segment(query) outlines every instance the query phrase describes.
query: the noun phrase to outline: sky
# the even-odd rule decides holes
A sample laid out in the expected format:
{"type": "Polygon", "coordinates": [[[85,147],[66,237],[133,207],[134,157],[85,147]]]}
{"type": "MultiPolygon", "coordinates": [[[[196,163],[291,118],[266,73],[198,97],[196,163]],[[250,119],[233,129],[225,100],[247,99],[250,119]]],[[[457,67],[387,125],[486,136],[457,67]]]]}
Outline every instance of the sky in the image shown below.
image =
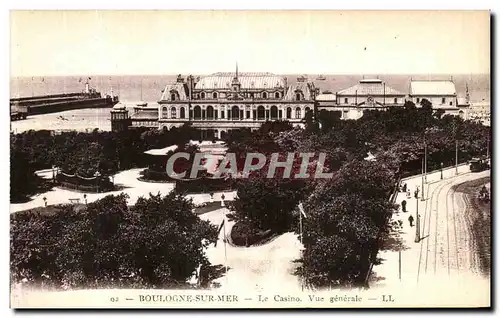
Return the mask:
{"type": "Polygon", "coordinates": [[[10,15],[11,46],[10,57],[11,76],[92,75],[143,75],[188,73],[201,74],[234,71],[236,61],[240,72],[270,72],[280,74],[464,74],[490,73],[490,17],[487,11],[189,11],[12,11],[10,15]]]}

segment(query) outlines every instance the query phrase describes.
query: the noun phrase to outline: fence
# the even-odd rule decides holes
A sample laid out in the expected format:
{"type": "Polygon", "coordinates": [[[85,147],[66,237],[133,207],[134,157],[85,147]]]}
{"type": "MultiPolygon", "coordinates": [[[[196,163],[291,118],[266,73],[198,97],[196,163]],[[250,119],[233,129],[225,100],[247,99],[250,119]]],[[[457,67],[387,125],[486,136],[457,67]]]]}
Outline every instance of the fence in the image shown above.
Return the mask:
{"type": "Polygon", "coordinates": [[[59,172],[56,177],[56,180],[61,186],[77,190],[92,192],[100,192],[112,190],[114,187],[112,181],[111,183],[108,176],[93,177],[89,178],[83,177],[76,174],[67,174],[63,172],[59,172]]]}

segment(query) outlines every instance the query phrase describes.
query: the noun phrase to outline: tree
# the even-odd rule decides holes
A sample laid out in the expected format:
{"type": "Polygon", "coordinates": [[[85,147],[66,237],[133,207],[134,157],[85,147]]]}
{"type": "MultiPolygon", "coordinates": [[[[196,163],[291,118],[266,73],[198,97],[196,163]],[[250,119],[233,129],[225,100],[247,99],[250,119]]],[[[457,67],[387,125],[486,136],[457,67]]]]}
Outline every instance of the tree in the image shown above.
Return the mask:
{"type": "Polygon", "coordinates": [[[237,183],[237,191],[238,195],[232,206],[234,210],[233,217],[239,220],[248,220],[254,224],[258,229],[265,230],[270,229],[276,233],[281,233],[289,229],[295,218],[292,212],[308,191],[303,182],[290,179],[281,179],[260,177],[244,179],[237,183]]]}
{"type": "Polygon", "coordinates": [[[395,180],[394,176],[383,160],[374,162],[360,162],[354,161],[346,164],[336,172],[333,179],[319,183],[305,204],[308,217],[303,220],[305,231],[303,241],[306,249],[300,262],[298,273],[305,277],[308,283],[317,287],[338,286],[357,286],[362,285],[369,269],[369,265],[374,259],[379,247],[379,236],[388,231],[388,222],[394,208],[388,201],[388,190],[395,180]]]}
{"type": "Polygon", "coordinates": [[[44,214],[21,212],[11,215],[11,271],[15,282],[27,278],[32,285],[44,283],[57,288],[64,286],[71,288],[166,288],[184,285],[199,264],[210,265],[204,251],[208,245],[215,242],[217,238],[217,229],[207,221],[202,221],[192,213],[193,204],[178,194],[172,193],[166,196],[152,195],[148,198],[139,198],[134,207],[127,207],[127,195],[109,196],[89,204],[84,209],[76,210],[70,205],[60,206],[58,212],[53,214],[44,214]]]}

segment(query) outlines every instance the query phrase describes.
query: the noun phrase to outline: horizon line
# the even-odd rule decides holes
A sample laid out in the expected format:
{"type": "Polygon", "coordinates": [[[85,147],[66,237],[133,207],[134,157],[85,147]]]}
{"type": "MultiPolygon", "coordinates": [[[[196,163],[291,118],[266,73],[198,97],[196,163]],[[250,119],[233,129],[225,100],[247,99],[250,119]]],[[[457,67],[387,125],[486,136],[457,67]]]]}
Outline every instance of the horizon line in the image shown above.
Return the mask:
{"type": "MultiPolygon", "coordinates": [[[[470,75],[491,75],[491,73],[473,73],[475,72],[467,73],[393,73],[322,73],[308,73],[304,72],[288,73],[281,73],[266,71],[246,71],[238,73],[246,74],[244,73],[270,73],[276,75],[312,75],[317,76],[321,75],[326,76],[389,76],[393,75],[404,76],[439,76],[470,75]]],[[[185,76],[193,75],[200,76],[207,76],[219,73],[232,73],[230,72],[226,72],[218,71],[220,72],[206,73],[192,73],[188,72],[184,73],[145,73],[141,74],[137,73],[127,74],[125,73],[121,74],[117,73],[113,74],[98,73],[90,74],[92,73],[84,74],[54,74],[20,75],[10,75],[10,79],[16,78],[43,77],[88,77],[96,76],[103,77],[108,76],[112,77],[123,76],[176,76],[180,75],[185,76]]]]}

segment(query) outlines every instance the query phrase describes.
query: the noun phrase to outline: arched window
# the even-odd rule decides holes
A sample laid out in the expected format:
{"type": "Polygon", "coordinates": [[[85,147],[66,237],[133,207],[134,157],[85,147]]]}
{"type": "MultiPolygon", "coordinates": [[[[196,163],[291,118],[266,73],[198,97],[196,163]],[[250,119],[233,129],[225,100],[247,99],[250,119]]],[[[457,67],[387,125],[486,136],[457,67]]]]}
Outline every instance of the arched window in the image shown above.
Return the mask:
{"type": "Polygon", "coordinates": [[[213,119],[214,117],[214,108],[212,106],[208,106],[206,111],[207,117],[207,119],[213,119]]]}
{"type": "Polygon", "coordinates": [[[231,110],[231,117],[234,121],[235,120],[239,119],[240,111],[238,106],[233,106],[231,110]]]}
{"type": "Polygon", "coordinates": [[[398,99],[396,98],[394,98],[394,104],[397,104],[398,103],[398,99]]]}
{"type": "Polygon", "coordinates": [[[168,110],[167,107],[163,107],[162,110],[162,116],[163,118],[167,118],[168,114],[168,110]]]}
{"type": "Polygon", "coordinates": [[[292,115],[292,110],[289,106],[286,110],[286,117],[287,119],[291,119],[292,115]]]}
{"type": "Polygon", "coordinates": [[[279,92],[275,92],[275,98],[278,99],[280,98],[280,93],[279,92]]]}
{"type": "Polygon", "coordinates": [[[213,92],[213,99],[217,99],[218,97],[217,92],[213,92]]]}
{"type": "Polygon", "coordinates": [[[276,106],[272,106],[270,111],[271,119],[276,120],[278,117],[278,108],[276,106]]]}
{"type": "Polygon", "coordinates": [[[259,106],[257,109],[257,119],[260,120],[264,120],[265,118],[265,108],[263,106],[259,106]]]}
{"type": "Polygon", "coordinates": [[[171,117],[172,119],[176,119],[177,115],[176,109],[177,108],[173,107],[171,109],[171,117]]]}
{"type": "Polygon", "coordinates": [[[307,114],[310,110],[310,108],[308,107],[305,108],[305,113],[307,114]]]}
{"type": "Polygon", "coordinates": [[[176,94],[175,93],[171,93],[171,100],[174,101],[176,100],[176,94]]]}
{"type": "Polygon", "coordinates": [[[201,107],[199,106],[195,106],[194,108],[193,115],[193,119],[198,120],[202,119],[201,118],[201,107]]]}
{"type": "Polygon", "coordinates": [[[262,97],[263,99],[267,99],[268,97],[267,92],[263,92],[262,95],[262,97]]]}
{"type": "Polygon", "coordinates": [[[205,99],[205,92],[201,92],[200,97],[201,95],[201,99],[205,99]]]}
{"type": "Polygon", "coordinates": [[[183,119],[185,118],[185,109],[186,108],[182,107],[180,109],[180,118],[183,119]]]}
{"type": "Polygon", "coordinates": [[[295,117],[296,119],[300,119],[302,118],[301,113],[301,109],[298,107],[297,106],[295,113],[295,117]]]}
{"type": "Polygon", "coordinates": [[[301,100],[301,95],[298,91],[296,94],[296,100],[299,101],[301,100]]]}

